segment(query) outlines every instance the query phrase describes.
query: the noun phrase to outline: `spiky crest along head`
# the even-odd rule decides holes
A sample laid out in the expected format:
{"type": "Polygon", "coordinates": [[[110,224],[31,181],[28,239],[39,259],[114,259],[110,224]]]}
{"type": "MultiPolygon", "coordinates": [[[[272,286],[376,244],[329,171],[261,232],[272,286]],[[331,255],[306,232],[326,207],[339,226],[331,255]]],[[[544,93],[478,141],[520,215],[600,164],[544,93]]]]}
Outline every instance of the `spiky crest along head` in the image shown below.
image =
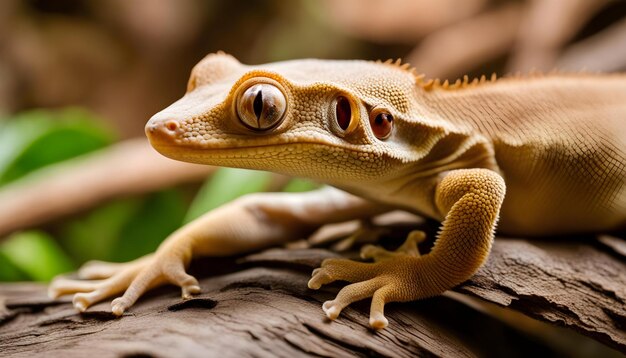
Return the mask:
{"type": "Polygon", "coordinates": [[[408,63],[402,63],[402,60],[399,58],[395,60],[391,59],[384,61],[379,60],[375,62],[402,70],[413,76],[415,80],[415,84],[420,88],[426,91],[437,90],[454,90],[474,87],[478,85],[490,82],[495,82],[497,79],[495,72],[488,78],[484,75],[478,78],[474,78],[470,80],[469,76],[465,75],[453,82],[436,78],[426,80],[426,76],[424,73],[420,73],[408,63]]]}
{"type": "Polygon", "coordinates": [[[342,184],[346,181],[372,181],[391,176],[410,159],[420,155],[416,147],[424,144],[424,134],[414,130],[406,130],[415,115],[417,83],[417,77],[405,67],[367,61],[294,60],[255,66],[242,65],[234,57],[221,53],[208,56],[193,68],[186,95],[169,107],[152,117],[146,126],[146,132],[153,146],[161,153],[174,159],[199,163],[267,170],[293,175],[308,177],[333,184],[342,184]]]}

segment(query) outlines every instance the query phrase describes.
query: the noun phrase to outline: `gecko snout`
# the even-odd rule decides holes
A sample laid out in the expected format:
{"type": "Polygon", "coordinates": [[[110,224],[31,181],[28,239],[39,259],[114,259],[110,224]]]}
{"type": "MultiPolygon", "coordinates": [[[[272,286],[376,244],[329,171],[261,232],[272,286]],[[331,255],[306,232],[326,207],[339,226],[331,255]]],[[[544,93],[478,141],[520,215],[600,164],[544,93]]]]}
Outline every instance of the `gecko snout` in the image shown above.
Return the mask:
{"type": "Polygon", "coordinates": [[[165,140],[174,139],[178,135],[180,130],[180,126],[179,122],[173,119],[160,119],[152,117],[146,125],[145,130],[146,134],[150,140],[159,139],[165,140]]]}

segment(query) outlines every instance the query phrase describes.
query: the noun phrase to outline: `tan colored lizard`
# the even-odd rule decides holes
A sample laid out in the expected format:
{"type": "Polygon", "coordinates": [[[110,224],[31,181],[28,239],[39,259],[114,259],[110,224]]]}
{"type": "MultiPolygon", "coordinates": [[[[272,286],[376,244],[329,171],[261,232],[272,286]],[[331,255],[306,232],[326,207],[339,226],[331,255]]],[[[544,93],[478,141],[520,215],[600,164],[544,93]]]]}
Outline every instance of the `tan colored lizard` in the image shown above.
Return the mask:
{"type": "Polygon", "coordinates": [[[185,97],[151,118],[145,130],[153,146],[167,157],[190,162],[266,170],[318,180],[340,189],[328,188],[301,194],[267,193],[246,196],[209,213],[172,234],[154,254],[126,264],[91,263],[79,270],[80,277],[99,280],[85,281],[58,279],[50,286],[52,296],[75,293],[73,304],[82,311],[97,301],[125,292],[111,303],[113,314],[120,315],[148,289],[167,282],[181,286],[183,298],[201,292],[197,280],[184,271],[192,256],[238,254],[295,239],[315,226],[371,216],[397,207],[442,221],[442,227],[431,253],[420,256],[415,244],[424,234],[414,233],[396,253],[367,245],[361,253],[374,263],[329,258],[314,272],[308,286],[313,289],[337,280],[353,282],[322,307],[332,320],[350,303],[372,296],[370,326],[380,328],[387,326],[383,306],[390,301],[410,301],[439,294],[471,277],[488,257],[497,221],[501,233],[530,236],[605,231],[626,226],[626,75],[550,75],[488,81],[460,81],[453,85],[425,81],[406,67],[392,62],[298,60],[255,66],[243,66],[233,57],[220,53],[207,56],[193,69],[185,97]]]}

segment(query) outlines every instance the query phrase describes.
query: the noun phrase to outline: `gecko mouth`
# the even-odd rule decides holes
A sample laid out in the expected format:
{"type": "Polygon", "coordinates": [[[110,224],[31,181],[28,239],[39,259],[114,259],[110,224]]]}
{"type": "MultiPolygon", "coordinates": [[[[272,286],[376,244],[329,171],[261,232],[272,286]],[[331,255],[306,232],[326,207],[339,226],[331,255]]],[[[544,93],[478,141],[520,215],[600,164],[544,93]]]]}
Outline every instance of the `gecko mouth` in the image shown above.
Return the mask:
{"type": "Polygon", "coordinates": [[[206,156],[217,157],[221,155],[231,155],[236,153],[255,154],[267,153],[278,154],[283,151],[305,153],[316,147],[316,150],[332,147],[337,150],[356,151],[362,151],[362,148],[353,148],[353,145],[332,143],[319,139],[315,140],[299,137],[281,138],[238,136],[233,136],[229,139],[215,139],[211,141],[198,140],[194,138],[185,138],[178,122],[174,120],[167,121],[149,122],[145,128],[145,132],[151,144],[156,150],[169,157],[173,157],[175,153],[201,153],[206,156]]]}
{"type": "MultiPolygon", "coordinates": [[[[339,185],[351,183],[350,177],[358,174],[365,179],[369,174],[354,166],[348,167],[339,159],[343,155],[336,156],[328,151],[329,147],[325,144],[299,142],[301,143],[289,143],[228,148],[208,148],[190,147],[168,144],[153,146],[159,153],[171,159],[191,163],[216,166],[268,171],[294,177],[303,177],[333,185],[339,185]]],[[[358,153],[352,153],[347,155],[358,156],[358,153]]],[[[379,175],[373,175],[371,179],[376,179],[379,175]]],[[[372,168],[371,175],[377,172],[372,168]]],[[[357,151],[351,150],[346,150],[347,153],[357,151]]]]}
{"type": "Polygon", "coordinates": [[[255,144],[245,145],[241,142],[251,142],[250,138],[244,137],[238,139],[223,140],[218,143],[211,143],[207,141],[201,142],[194,141],[190,139],[181,138],[181,131],[178,127],[177,122],[171,122],[175,124],[165,122],[156,124],[147,124],[145,132],[152,146],[158,151],[167,156],[164,152],[170,153],[175,152],[195,152],[213,156],[214,154],[252,151],[269,152],[268,148],[279,148],[283,146],[291,146],[299,144],[303,144],[327,146],[328,143],[309,141],[285,142],[276,140],[261,144],[255,144]]]}
{"type": "Polygon", "coordinates": [[[222,143],[218,146],[205,145],[163,140],[148,135],[152,146],[160,153],[169,158],[176,160],[201,164],[221,166],[228,166],[282,172],[292,166],[305,166],[307,161],[324,162],[329,165],[333,157],[337,157],[336,151],[341,150],[344,154],[357,156],[363,152],[362,148],[356,148],[340,147],[319,141],[313,141],[279,142],[262,144],[244,145],[240,143],[222,143]],[[330,151],[331,145],[334,149],[332,154],[330,151]]]}
{"type": "Polygon", "coordinates": [[[172,159],[187,161],[191,158],[197,158],[192,162],[216,165],[221,165],[215,162],[223,159],[236,160],[245,160],[249,159],[262,160],[269,158],[280,160],[282,158],[293,156],[297,153],[303,154],[314,149],[327,146],[321,143],[309,142],[287,143],[243,146],[234,144],[230,147],[225,145],[218,147],[187,145],[181,145],[169,143],[158,143],[151,140],[152,146],[160,153],[172,159]]]}
{"type": "Polygon", "coordinates": [[[268,171],[299,177],[307,177],[317,180],[324,181],[328,178],[321,178],[318,173],[313,170],[313,166],[305,164],[313,153],[326,146],[315,143],[293,143],[225,148],[202,148],[195,146],[190,147],[168,144],[157,145],[153,143],[153,147],[161,154],[171,159],[198,164],[219,166],[268,171]]]}

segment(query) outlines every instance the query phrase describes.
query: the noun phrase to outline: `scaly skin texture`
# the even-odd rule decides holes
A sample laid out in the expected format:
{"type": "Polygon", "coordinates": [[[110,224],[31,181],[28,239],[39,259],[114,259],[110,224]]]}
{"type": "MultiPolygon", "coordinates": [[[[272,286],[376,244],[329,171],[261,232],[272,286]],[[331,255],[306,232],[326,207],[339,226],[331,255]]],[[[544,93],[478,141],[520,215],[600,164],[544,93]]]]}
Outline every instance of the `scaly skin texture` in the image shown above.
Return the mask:
{"type": "Polygon", "coordinates": [[[145,130],[153,146],[167,157],[190,162],[266,170],[318,180],[336,187],[305,194],[261,194],[245,197],[209,213],[171,235],[154,254],[125,265],[90,263],[78,275],[99,281],[56,280],[51,286],[51,295],[75,293],[74,303],[79,310],[114,294],[125,293],[111,303],[113,312],[120,315],[149,288],[167,282],[181,286],[184,298],[200,291],[197,281],[184,270],[193,255],[227,255],[254,250],[298,238],[321,224],[368,217],[398,207],[442,221],[441,231],[431,252],[421,257],[416,245],[425,235],[415,231],[396,253],[369,245],[362,248],[362,257],[375,260],[371,263],[331,259],[314,271],[308,286],[314,289],[339,279],[352,282],[322,308],[332,320],[350,303],[372,296],[370,324],[376,328],[385,327],[384,304],[391,301],[407,301],[437,295],[469,278],[487,260],[497,222],[502,233],[532,236],[607,231],[626,227],[626,75],[552,75],[490,81],[460,81],[453,85],[425,81],[405,66],[389,62],[301,60],[246,67],[230,56],[220,53],[207,56],[193,69],[186,96],[150,119],[145,130]]]}

